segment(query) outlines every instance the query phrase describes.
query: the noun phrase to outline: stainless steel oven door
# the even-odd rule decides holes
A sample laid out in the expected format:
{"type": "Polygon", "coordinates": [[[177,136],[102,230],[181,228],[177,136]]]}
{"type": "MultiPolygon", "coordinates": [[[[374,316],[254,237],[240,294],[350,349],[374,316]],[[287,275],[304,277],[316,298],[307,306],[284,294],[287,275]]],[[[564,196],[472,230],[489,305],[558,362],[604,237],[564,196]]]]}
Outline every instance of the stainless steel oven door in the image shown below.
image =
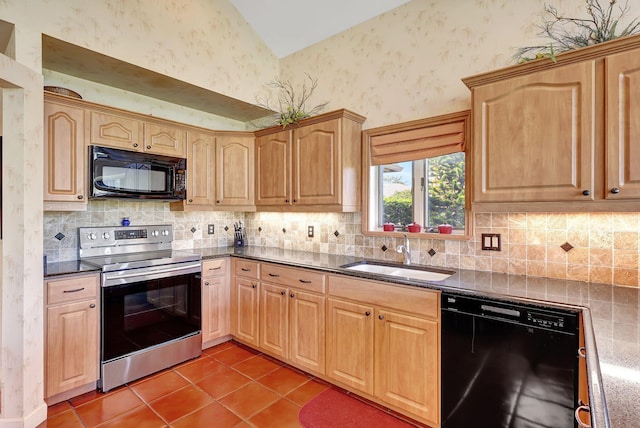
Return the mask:
{"type": "Polygon", "coordinates": [[[101,325],[101,388],[105,391],[117,386],[199,355],[201,350],[201,308],[200,261],[103,273],[101,325]]]}

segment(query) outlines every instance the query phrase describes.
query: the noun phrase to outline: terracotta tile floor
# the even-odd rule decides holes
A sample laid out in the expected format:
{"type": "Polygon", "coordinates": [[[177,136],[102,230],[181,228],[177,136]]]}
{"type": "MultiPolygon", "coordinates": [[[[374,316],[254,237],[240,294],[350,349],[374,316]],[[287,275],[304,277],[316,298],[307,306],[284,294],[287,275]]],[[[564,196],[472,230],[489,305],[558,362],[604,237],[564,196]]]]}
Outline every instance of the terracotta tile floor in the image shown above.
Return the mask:
{"type": "Polygon", "coordinates": [[[49,407],[47,420],[39,426],[48,428],[59,427],[130,427],[141,428],[170,427],[183,428],[214,427],[218,428],[233,427],[299,427],[298,413],[302,406],[329,387],[327,383],[234,342],[228,342],[205,350],[200,357],[105,393],[94,391],[49,407]]]}

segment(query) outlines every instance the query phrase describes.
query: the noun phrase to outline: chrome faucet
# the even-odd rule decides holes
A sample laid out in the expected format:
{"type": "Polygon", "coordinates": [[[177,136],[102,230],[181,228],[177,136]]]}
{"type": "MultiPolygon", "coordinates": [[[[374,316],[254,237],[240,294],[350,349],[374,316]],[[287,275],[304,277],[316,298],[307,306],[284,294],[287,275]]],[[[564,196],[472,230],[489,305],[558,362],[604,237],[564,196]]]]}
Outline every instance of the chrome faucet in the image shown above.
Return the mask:
{"type": "Polygon", "coordinates": [[[403,263],[406,265],[410,265],[411,263],[411,254],[408,235],[409,234],[403,233],[404,239],[404,245],[400,245],[396,248],[397,253],[403,253],[404,255],[404,259],[403,263]]]}

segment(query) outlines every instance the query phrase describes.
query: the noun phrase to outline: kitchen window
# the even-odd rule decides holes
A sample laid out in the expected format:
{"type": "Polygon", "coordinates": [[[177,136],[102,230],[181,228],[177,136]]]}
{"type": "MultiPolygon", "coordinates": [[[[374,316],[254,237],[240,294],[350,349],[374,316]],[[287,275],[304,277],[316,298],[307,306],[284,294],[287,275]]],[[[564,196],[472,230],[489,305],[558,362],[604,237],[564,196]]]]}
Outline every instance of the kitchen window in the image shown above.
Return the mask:
{"type": "Polygon", "coordinates": [[[465,192],[468,173],[466,169],[468,147],[466,141],[469,111],[457,113],[364,131],[364,157],[363,186],[365,197],[363,203],[363,233],[371,235],[394,233],[383,231],[383,225],[393,223],[397,232],[406,231],[406,225],[415,222],[422,226],[421,236],[457,239],[469,238],[468,203],[465,192]],[[451,225],[453,229],[450,234],[439,233],[438,225],[451,225]]]}

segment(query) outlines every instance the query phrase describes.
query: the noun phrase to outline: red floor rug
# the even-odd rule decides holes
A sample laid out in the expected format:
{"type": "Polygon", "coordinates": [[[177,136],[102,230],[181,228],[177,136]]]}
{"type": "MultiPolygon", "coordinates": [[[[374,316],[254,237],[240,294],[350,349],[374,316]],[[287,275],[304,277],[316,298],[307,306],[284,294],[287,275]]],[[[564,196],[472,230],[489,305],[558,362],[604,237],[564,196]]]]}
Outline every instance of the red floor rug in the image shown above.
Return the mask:
{"type": "Polygon", "coordinates": [[[299,421],[304,428],[370,428],[374,427],[395,428],[412,428],[415,427],[383,411],[358,400],[334,389],[330,388],[319,395],[303,406],[298,415],[299,421]]]}

